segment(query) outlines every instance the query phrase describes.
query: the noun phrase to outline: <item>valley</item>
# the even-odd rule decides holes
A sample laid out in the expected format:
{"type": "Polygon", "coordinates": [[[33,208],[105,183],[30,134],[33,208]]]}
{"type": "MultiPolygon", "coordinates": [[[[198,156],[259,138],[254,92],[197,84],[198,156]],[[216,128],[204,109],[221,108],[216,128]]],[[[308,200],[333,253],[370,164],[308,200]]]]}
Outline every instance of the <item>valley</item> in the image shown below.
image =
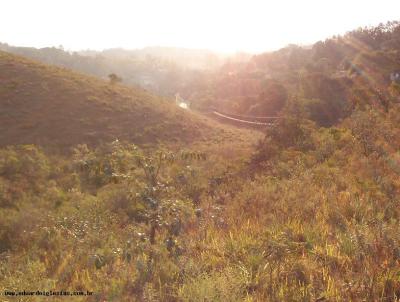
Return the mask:
{"type": "Polygon", "coordinates": [[[71,54],[59,49],[44,56],[45,50],[23,49],[3,46],[0,56],[0,278],[1,299],[5,301],[45,301],[43,296],[5,297],[4,292],[62,290],[91,292],[90,296],[50,297],[54,301],[214,301],[398,301],[400,297],[400,174],[400,22],[389,22],[378,26],[361,28],[305,47],[290,45],[279,50],[227,61],[202,52],[179,68],[170,61],[171,48],[158,62],[166,69],[162,89],[150,88],[128,79],[128,75],[145,76],[151,64],[138,71],[137,52],[123,51],[71,54]],[[174,94],[178,92],[188,106],[183,109],[174,94]],[[112,65],[114,55],[121,60],[112,65]],[[67,67],[60,63],[69,57],[67,67]],[[94,67],[102,73],[88,71],[94,67]]]}

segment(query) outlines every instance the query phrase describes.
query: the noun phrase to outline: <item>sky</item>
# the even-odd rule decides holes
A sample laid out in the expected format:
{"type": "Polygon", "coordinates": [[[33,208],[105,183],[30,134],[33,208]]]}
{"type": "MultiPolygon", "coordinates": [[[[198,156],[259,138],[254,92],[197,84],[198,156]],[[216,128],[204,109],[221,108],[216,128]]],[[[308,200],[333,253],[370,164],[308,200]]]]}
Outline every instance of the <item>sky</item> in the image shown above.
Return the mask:
{"type": "Polygon", "coordinates": [[[129,49],[142,48],[148,46],[163,46],[208,49],[220,52],[232,53],[242,51],[254,53],[278,49],[289,44],[306,45],[363,26],[375,25],[391,20],[400,20],[400,0],[330,0],[273,0],[98,0],[0,0],[0,42],[18,46],[46,47],[62,45],[65,49],[72,50],[93,49],[98,50],[117,47],[129,49]]]}

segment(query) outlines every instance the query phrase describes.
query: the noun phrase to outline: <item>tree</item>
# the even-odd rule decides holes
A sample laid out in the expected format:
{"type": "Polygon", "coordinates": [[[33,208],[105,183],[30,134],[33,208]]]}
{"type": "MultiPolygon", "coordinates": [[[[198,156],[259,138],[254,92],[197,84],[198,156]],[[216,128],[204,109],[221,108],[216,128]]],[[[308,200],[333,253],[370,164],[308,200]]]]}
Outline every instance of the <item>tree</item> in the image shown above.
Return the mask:
{"type": "Polygon", "coordinates": [[[273,80],[269,80],[265,82],[261,92],[259,96],[259,101],[257,106],[253,106],[252,110],[250,110],[249,114],[262,115],[275,115],[285,107],[288,97],[288,93],[285,87],[277,81],[273,80]]]}
{"type": "Polygon", "coordinates": [[[111,84],[114,84],[122,82],[122,78],[121,78],[114,73],[112,73],[108,75],[109,79],[111,84]]]}

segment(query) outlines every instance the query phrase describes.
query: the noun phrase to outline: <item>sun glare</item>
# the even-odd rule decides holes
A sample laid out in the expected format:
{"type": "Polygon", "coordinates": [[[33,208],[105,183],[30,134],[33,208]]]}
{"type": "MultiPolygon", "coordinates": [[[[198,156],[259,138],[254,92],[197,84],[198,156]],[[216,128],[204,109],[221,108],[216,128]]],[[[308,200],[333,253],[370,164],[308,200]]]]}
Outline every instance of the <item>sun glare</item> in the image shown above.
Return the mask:
{"type": "Polygon", "coordinates": [[[52,1],[48,0],[34,1],[14,0],[7,3],[6,11],[0,19],[0,40],[12,44],[42,47],[63,45],[66,49],[100,49],[116,47],[131,48],[139,48],[147,46],[167,46],[209,49],[222,52],[233,52],[237,51],[260,52],[282,47],[290,43],[309,44],[336,34],[342,33],[362,25],[369,25],[397,18],[400,7],[400,2],[395,0],[371,1],[363,1],[361,10],[358,1],[346,1],[342,0],[331,2],[313,0],[303,1],[257,1],[253,0],[247,1],[192,1],[172,0],[126,1],[122,0],[110,1],[79,1],[75,0],[65,1],[52,1]]]}

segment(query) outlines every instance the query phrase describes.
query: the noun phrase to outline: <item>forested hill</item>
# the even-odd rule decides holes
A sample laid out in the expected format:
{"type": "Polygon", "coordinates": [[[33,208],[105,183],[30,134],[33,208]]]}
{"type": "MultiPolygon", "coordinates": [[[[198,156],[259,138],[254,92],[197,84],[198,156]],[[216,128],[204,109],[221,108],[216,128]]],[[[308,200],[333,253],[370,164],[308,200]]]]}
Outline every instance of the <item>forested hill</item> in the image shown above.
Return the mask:
{"type": "Polygon", "coordinates": [[[201,109],[213,106],[235,114],[263,116],[277,114],[290,103],[295,103],[307,113],[309,117],[320,125],[327,126],[332,125],[347,116],[355,106],[376,103],[384,106],[397,99],[393,82],[393,74],[400,70],[400,22],[390,22],[374,27],[359,28],[342,36],[336,36],[307,47],[290,45],[277,51],[260,54],[255,56],[247,63],[236,64],[232,63],[224,65],[216,72],[201,79],[182,89],[182,96],[191,100],[194,105],[201,109]]]}

